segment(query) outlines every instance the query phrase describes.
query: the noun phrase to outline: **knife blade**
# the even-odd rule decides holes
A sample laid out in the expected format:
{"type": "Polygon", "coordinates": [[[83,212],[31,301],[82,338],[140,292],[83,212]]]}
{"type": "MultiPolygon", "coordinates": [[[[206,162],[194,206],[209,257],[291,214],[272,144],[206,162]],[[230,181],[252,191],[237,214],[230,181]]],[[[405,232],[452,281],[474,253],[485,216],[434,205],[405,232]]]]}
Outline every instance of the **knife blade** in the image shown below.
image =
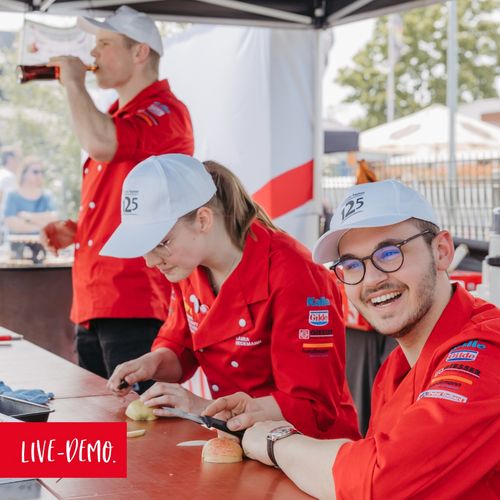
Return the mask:
{"type": "Polygon", "coordinates": [[[241,439],[243,438],[244,430],[240,431],[234,431],[229,429],[226,422],[222,420],[213,417],[196,415],[191,413],[186,412],[178,408],[168,407],[162,407],[162,409],[167,411],[173,415],[182,418],[186,419],[205,426],[209,428],[214,428],[235,436],[241,439]]]}

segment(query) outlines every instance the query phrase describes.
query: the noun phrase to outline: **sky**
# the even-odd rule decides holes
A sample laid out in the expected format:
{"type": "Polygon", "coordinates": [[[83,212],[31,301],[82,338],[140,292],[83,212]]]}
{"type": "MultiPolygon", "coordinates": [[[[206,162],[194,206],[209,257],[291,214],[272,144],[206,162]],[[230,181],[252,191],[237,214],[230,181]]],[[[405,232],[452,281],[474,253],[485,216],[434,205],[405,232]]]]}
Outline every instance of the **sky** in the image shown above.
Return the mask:
{"type": "MultiPolygon", "coordinates": [[[[346,90],[333,83],[338,69],[351,64],[352,57],[368,40],[373,32],[374,20],[366,20],[337,27],[333,29],[333,45],[330,51],[328,59],[329,63],[324,76],[323,85],[323,115],[337,120],[346,125],[361,113],[360,107],[352,104],[340,104],[346,94],[346,90]]],[[[3,13],[0,17],[0,31],[17,31],[21,29],[23,21],[23,15],[15,13],[3,13]]],[[[74,25],[74,18],[63,18],[55,16],[46,16],[51,24],[63,26],[74,25]]]]}
{"type": "Polygon", "coordinates": [[[339,69],[343,67],[352,65],[352,58],[369,40],[373,32],[375,25],[375,19],[369,19],[362,21],[348,24],[333,28],[333,45],[329,53],[328,64],[324,77],[323,84],[323,115],[328,118],[332,118],[344,124],[348,124],[355,118],[361,115],[362,111],[360,106],[353,104],[341,104],[341,102],[346,96],[348,92],[345,88],[341,87],[333,82],[339,69]]]}

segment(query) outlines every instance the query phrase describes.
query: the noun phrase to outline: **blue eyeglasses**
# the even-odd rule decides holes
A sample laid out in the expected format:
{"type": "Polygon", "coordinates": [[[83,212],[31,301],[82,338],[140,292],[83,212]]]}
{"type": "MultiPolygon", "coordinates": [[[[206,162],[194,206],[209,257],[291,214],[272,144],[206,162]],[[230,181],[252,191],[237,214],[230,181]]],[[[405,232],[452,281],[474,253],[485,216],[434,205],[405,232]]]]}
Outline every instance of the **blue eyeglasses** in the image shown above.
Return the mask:
{"type": "Polygon", "coordinates": [[[398,271],[402,266],[404,262],[404,254],[401,248],[411,241],[419,237],[431,233],[434,238],[435,234],[430,230],[425,230],[398,243],[387,245],[377,249],[370,255],[363,258],[343,257],[334,262],[331,268],[335,273],[339,280],[348,285],[355,285],[360,283],[364,278],[366,271],[366,266],[365,261],[370,260],[376,269],[386,273],[392,273],[398,271]]]}

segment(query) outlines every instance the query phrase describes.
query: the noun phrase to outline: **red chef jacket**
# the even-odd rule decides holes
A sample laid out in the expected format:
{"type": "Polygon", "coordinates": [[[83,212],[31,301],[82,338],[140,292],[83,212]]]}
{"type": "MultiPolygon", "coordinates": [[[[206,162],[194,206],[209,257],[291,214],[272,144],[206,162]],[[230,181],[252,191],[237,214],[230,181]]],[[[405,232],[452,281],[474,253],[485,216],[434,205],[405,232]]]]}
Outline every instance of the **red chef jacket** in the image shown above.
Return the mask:
{"type": "Polygon", "coordinates": [[[305,434],[321,438],[348,437],[357,439],[359,435],[356,414],[345,379],[345,334],[341,311],[341,298],[332,275],[323,266],[313,263],[307,250],[287,234],[271,230],[258,222],[251,225],[253,234],[247,237],[241,262],[223,284],[217,297],[213,293],[205,270],[200,267],[186,279],[172,285],[173,292],[168,319],[161,329],[152,349],[167,347],[174,351],[181,361],[184,381],[190,378],[199,365],[204,369],[213,398],[242,391],[256,397],[271,395],[275,398],[285,418],[305,434]]]}
{"type": "Polygon", "coordinates": [[[456,286],[453,296],[430,335],[415,365],[411,369],[401,349],[394,350],[375,378],[372,399],[372,416],[366,439],[342,445],[334,465],[333,470],[337,499],[386,499],[390,498],[441,499],[497,499],[500,491],[500,310],[493,305],[473,297],[460,286],[456,286]]]}
{"type": "Polygon", "coordinates": [[[143,90],[122,108],[118,109],[118,101],[113,104],[109,111],[116,128],[118,148],[111,162],[100,162],[88,157],[83,169],[82,195],[75,242],[75,259],[73,267],[73,300],[71,319],[76,323],[83,323],[95,318],[152,318],[165,319],[170,295],[170,284],[157,269],[151,269],[146,266],[143,258],[123,259],[99,256],[99,251],[120,223],[121,190],[124,179],[137,163],[152,155],[175,153],[193,154],[193,134],[188,110],[172,93],[167,81],[163,80],[154,83],[143,90]]]}

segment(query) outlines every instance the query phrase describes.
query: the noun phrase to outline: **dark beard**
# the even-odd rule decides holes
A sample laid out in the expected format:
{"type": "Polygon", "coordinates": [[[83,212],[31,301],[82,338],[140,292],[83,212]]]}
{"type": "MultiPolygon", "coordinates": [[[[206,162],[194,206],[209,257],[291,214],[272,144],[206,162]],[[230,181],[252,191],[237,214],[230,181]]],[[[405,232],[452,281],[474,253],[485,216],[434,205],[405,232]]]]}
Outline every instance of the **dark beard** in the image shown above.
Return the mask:
{"type": "Polygon", "coordinates": [[[433,293],[436,287],[437,273],[433,261],[417,292],[417,296],[423,299],[413,316],[409,319],[407,323],[400,331],[393,334],[387,335],[388,336],[395,339],[403,338],[412,331],[421,320],[428,312],[432,306],[433,300],[433,293]]]}

